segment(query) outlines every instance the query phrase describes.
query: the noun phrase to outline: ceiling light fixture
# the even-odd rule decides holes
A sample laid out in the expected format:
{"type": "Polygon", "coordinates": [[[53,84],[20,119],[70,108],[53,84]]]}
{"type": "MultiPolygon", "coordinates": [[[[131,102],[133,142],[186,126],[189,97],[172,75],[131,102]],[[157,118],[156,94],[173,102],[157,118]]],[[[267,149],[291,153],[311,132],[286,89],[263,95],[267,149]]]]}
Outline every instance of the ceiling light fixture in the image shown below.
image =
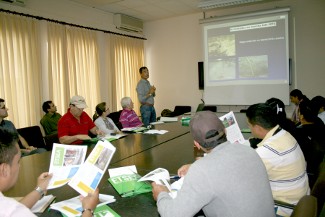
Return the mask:
{"type": "Polygon", "coordinates": [[[244,4],[249,3],[251,3],[263,1],[265,0],[202,0],[198,5],[199,8],[204,9],[210,9],[222,7],[232,6],[244,4]]]}

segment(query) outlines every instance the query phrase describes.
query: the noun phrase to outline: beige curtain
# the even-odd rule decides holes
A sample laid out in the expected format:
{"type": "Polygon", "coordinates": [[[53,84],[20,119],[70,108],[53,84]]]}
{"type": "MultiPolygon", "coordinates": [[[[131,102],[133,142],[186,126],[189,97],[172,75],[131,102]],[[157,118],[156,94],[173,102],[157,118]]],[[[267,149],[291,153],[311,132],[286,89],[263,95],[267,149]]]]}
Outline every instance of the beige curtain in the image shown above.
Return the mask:
{"type": "Polygon", "coordinates": [[[39,124],[41,109],[41,78],[40,51],[38,43],[39,30],[38,25],[39,22],[33,19],[4,13],[0,13],[0,94],[0,98],[5,99],[6,105],[9,109],[8,114],[9,114],[8,119],[12,121],[17,128],[25,127],[39,124]]]}
{"type": "Polygon", "coordinates": [[[131,97],[134,103],[134,110],[139,114],[139,108],[140,104],[137,97],[136,88],[137,83],[140,79],[139,68],[144,65],[144,44],[143,40],[139,39],[130,38],[122,36],[114,35],[110,35],[110,42],[111,52],[110,56],[111,60],[111,69],[113,76],[115,86],[113,86],[113,94],[116,104],[112,106],[117,110],[121,108],[120,103],[121,98],[127,96],[131,97]]]}
{"type": "Polygon", "coordinates": [[[98,31],[89,30],[50,22],[36,20],[22,16],[0,13],[0,98],[6,99],[6,105],[9,109],[9,119],[19,128],[34,125],[38,125],[43,113],[41,108],[43,96],[49,95],[49,99],[54,101],[60,114],[65,114],[68,107],[70,98],[74,95],[84,96],[89,107],[84,110],[92,117],[96,105],[101,101],[99,73],[106,73],[107,83],[107,93],[111,110],[115,111],[121,109],[120,99],[125,96],[130,96],[135,104],[134,110],[139,114],[139,104],[136,92],[136,85],[140,78],[138,70],[144,63],[144,40],[109,34],[105,34],[104,41],[100,45],[105,44],[105,50],[101,49],[101,61],[105,61],[105,70],[100,69],[98,31]],[[44,30],[47,35],[45,38],[44,30]]]}
{"type": "Polygon", "coordinates": [[[85,97],[88,107],[85,111],[92,117],[94,109],[100,100],[99,81],[99,63],[98,46],[95,31],[49,23],[48,26],[48,39],[49,65],[50,89],[50,93],[53,97],[53,101],[57,104],[58,110],[61,114],[65,113],[68,107],[70,98],[75,95],[80,95],[85,97]]]}

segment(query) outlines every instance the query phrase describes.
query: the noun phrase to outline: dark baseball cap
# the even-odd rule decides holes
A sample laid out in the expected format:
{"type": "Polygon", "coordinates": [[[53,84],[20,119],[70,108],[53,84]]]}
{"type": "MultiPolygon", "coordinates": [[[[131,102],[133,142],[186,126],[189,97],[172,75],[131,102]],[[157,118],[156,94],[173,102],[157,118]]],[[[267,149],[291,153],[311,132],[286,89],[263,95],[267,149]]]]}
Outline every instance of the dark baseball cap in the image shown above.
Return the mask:
{"type": "Polygon", "coordinates": [[[216,114],[210,111],[200,111],[202,112],[198,112],[191,118],[190,125],[190,130],[194,140],[200,144],[202,146],[206,148],[212,148],[210,147],[205,147],[210,145],[207,144],[213,144],[213,142],[219,140],[220,138],[225,136],[225,128],[223,124],[216,114]]]}

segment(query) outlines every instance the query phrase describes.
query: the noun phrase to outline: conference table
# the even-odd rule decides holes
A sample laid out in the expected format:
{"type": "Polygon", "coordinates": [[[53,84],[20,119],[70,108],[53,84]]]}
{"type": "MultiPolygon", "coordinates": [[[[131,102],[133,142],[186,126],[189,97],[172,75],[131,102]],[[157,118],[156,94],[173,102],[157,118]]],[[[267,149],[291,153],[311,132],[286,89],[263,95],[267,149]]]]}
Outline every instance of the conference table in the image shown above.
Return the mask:
{"type": "MultiPolygon", "coordinates": [[[[135,165],[140,175],[144,175],[157,168],[165,168],[172,174],[177,174],[177,169],[184,164],[192,163],[196,157],[203,154],[195,148],[188,126],[183,126],[179,120],[178,122],[160,124],[153,127],[158,130],[167,130],[168,132],[162,135],[146,134],[131,134],[117,140],[110,142],[116,147],[116,151],[110,163],[109,168],[114,168],[124,166],[135,165]]],[[[98,187],[101,194],[107,194],[115,196],[116,202],[108,204],[110,207],[121,216],[159,216],[156,205],[151,193],[142,194],[131,197],[127,197],[123,198],[119,195],[108,181],[109,176],[107,171],[103,177],[98,187]]],[[[14,197],[20,197],[25,195],[31,191],[36,185],[36,179],[41,173],[48,170],[51,156],[51,151],[24,157],[21,160],[20,173],[16,185],[4,194],[7,196],[14,197]]],[[[68,185],[65,185],[59,188],[48,190],[48,194],[53,194],[58,202],[80,195],[68,185]]],[[[53,210],[43,212],[40,216],[61,216],[60,212],[53,210]]],[[[87,149],[89,154],[93,145],[87,149]]]]}

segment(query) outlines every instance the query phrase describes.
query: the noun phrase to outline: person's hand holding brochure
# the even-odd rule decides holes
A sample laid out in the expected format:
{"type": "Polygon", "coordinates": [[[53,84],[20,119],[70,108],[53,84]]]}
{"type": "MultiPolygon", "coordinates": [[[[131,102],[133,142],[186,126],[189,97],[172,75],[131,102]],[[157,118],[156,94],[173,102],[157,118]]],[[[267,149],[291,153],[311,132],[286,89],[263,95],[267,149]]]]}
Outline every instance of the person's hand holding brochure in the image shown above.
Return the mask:
{"type": "Polygon", "coordinates": [[[51,160],[50,164],[49,173],[52,173],[53,175],[50,181],[47,189],[51,189],[63,186],[70,181],[70,179],[74,176],[85,159],[87,150],[87,146],[67,145],[60,144],[54,143],[51,156],[51,160]]]}
{"type": "Polygon", "coordinates": [[[84,163],[80,167],[78,171],[68,184],[82,195],[85,196],[90,192],[93,192],[97,187],[113,156],[116,150],[116,148],[109,142],[105,140],[103,141],[100,140],[96,145],[84,163]]]}
{"type": "MultiPolygon", "coordinates": [[[[83,208],[79,196],[73,198],[56,203],[53,203],[50,207],[51,209],[60,211],[64,216],[73,217],[77,216],[81,216],[83,208]]],[[[105,204],[111,203],[116,201],[114,197],[114,196],[109,195],[99,194],[99,199],[100,203],[99,203],[94,211],[94,216],[102,217],[108,215],[106,216],[118,217],[119,215],[105,204]]]]}
{"type": "Polygon", "coordinates": [[[145,181],[152,181],[158,184],[166,186],[166,187],[169,191],[169,195],[173,198],[174,198],[177,196],[177,192],[181,187],[183,183],[184,177],[180,178],[179,180],[174,182],[170,185],[170,178],[171,178],[169,173],[166,169],[162,168],[158,168],[143,176],[140,180],[139,178],[138,182],[145,181]]]}
{"type": "Polygon", "coordinates": [[[232,111],[220,117],[220,119],[226,128],[227,140],[232,143],[237,142],[244,144],[245,142],[245,140],[242,134],[235,117],[234,113],[232,111]]]}

